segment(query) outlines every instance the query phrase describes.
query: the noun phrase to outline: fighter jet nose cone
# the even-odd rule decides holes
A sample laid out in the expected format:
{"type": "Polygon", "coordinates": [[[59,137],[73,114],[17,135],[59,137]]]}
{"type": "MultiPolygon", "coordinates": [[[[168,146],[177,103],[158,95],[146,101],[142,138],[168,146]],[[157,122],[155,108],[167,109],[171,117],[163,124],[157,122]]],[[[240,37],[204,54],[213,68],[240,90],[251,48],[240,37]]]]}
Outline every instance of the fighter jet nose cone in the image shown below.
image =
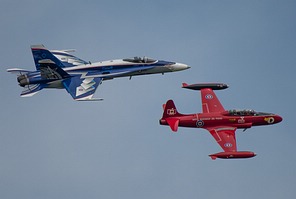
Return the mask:
{"type": "Polygon", "coordinates": [[[191,67],[185,64],[181,63],[174,63],[176,64],[172,64],[170,67],[173,71],[177,71],[184,70],[191,68],[191,67]]]}
{"type": "Polygon", "coordinates": [[[184,63],[184,67],[187,69],[190,69],[191,67],[185,64],[184,63]]]}

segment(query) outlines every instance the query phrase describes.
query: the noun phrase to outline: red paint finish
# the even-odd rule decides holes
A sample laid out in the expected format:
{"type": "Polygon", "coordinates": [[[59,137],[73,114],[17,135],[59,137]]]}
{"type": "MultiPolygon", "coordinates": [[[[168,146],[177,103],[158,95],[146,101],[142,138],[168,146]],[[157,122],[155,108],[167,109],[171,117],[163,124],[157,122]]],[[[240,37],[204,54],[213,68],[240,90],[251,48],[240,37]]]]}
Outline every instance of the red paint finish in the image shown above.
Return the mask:
{"type": "Polygon", "coordinates": [[[253,110],[232,110],[226,111],[213,91],[214,88],[219,89],[219,85],[226,85],[224,84],[208,84],[212,88],[205,88],[205,84],[199,84],[189,85],[184,83],[182,87],[201,91],[202,107],[203,112],[194,114],[180,114],[177,110],[173,101],[169,100],[163,106],[164,110],[162,118],[160,120],[160,125],[169,125],[172,131],[177,132],[179,126],[181,127],[200,128],[207,129],[224,151],[223,152],[210,155],[211,159],[222,158],[228,159],[233,158],[247,158],[254,157],[256,153],[245,151],[237,151],[235,133],[236,129],[245,129],[250,128],[253,126],[269,125],[278,123],[282,121],[282,118],[278,115],[270,113],[257,112],[253,110]]]}

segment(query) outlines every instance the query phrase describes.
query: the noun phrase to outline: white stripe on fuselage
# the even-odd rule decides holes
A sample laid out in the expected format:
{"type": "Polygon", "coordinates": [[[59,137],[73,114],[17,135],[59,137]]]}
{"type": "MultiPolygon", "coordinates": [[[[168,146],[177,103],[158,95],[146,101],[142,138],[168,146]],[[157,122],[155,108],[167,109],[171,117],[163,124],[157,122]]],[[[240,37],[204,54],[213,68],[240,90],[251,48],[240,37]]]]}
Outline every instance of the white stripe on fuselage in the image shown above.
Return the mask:
{"type": "Polygon", "coordinates": [[[74,70],[73,73],[76,70],[87,69],[91,69],[100,67],[117,66],[132,66],[130,67],[137,65],[152,65],[158,62],[158,61],[151,63],[135,63],[124,61],[122,59],[119,59],[115,60],[105,61],[97,62],[93,63],[84,65],[79,65],[77,66],[64,68],[65,72],[74,70]]]}
{"type": "MultiPolygon", "coordinates": [[[[81,75],[81,78],[88,78],[103,77],[107,77],[111,76],[115,78],[117,77],[136,76],[134,75],[153,74],[160,73],[173,72],[167,67],[164,66],[166,65],[160,66],[152,66],[158,62],[159,61],[156,61],[152,63],[133,63],[125,61],[124,62],[122,59],[120,59],[115,60],[98,62],[90,64],[82,65],[71,67],[64,68],[62,69],[71,74],[81,75]],[[117,67],[120,66],[125,67],[129,67],[131,68],[126,68],[127,71],[118,72],[116,73],[112,73],[112,69],[110,69],[110,74],[105,74],[87,75],[88,72],[80,72],[77,70],[96,70],[96,68],[98,68],[109,67],[113,66],[117,67]],[[126,74],[128,73],[126,72],[134,66],[138,66],[140,65],[144,65],[142,66],[148,65],[148,67],[150,65],[154,68],[148,69],[144,69],[144,72],[141,71],[137,72],[137,71],[126,74]]],[[[108,69],[105,70],[108,71],[108,69]]]]}

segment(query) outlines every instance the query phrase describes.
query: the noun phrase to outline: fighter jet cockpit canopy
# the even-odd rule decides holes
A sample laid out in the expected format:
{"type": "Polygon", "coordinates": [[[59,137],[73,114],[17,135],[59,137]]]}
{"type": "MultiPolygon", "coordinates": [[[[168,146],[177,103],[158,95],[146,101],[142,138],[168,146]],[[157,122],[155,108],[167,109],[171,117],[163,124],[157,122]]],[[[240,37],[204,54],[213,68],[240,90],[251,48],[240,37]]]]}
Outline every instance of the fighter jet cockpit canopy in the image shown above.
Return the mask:
{"type": "Polygon", "coordinates": [[[258,116],[271,115],[275,115],[271,113],[257,112],[255,111],[250,109],[242,110],[232,109],[234,110],[230,110],[226,111],[226,114],[224,115],[235,116],[258,116]]]}
{"type": "Polygon", "coordinates": [[[156,62],[156,60],[149,58],[145,56],[143,58],[139,57],[130,58],[124,59],[122,60],[125,61],[135,63],[152,63],[156,62]]]}

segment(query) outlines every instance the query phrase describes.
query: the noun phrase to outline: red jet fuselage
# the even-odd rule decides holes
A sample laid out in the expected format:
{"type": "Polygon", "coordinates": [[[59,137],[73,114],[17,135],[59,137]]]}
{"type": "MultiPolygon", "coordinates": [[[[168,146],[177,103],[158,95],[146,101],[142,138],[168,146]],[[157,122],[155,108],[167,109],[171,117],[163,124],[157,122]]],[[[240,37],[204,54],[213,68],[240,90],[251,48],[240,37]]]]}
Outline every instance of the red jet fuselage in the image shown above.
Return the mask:
{"type": "MultiPolygon", "coordinates": [[[[179,120],[179,126],[183,127],[200,128],[208,128],[220,126],[227,126],[234,127],[242,129],[246,129],[253,126],[268,125],[278,123],[282,121],[282,118],[278,115],[266,113],[259,113],[251,115],[245,112],[247,114],[235,115],[230,115],[231,111],[225,111],[221,113],[204,113],[190,114],[182,115],[178,116],[179,120]]],[[[164,125],[168,125],[165,119],[160,120],[160,124],[164,125]]]]}

